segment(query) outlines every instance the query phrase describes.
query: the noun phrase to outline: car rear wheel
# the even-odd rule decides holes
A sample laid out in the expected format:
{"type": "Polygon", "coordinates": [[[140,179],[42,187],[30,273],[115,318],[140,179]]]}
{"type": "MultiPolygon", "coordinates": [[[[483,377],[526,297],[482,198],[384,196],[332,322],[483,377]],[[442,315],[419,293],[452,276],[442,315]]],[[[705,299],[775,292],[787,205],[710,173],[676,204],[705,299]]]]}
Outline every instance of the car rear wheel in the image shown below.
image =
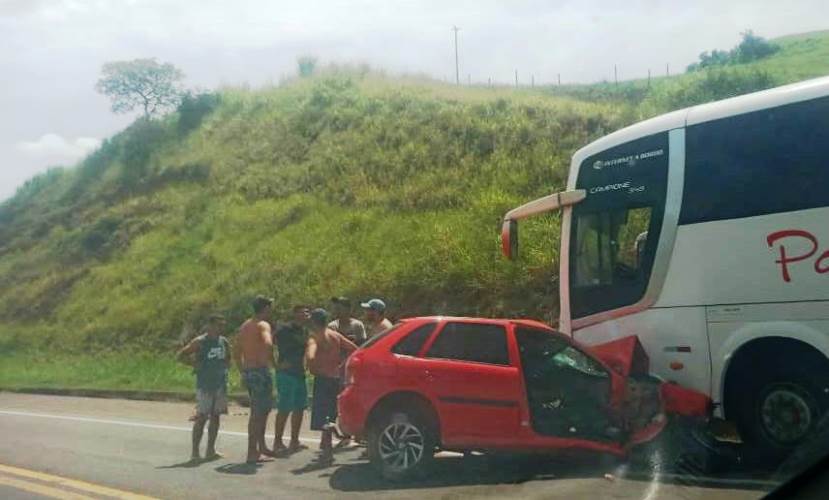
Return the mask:
{"type": "Polygon", "coordinates": [[[402,481],[414,478],[421,474],[433,461],[436,443],[433,427],[427,419],[415,410],[386,412],[378,418],[368,433],[368,448],[370,461],[383,477],[392,481],[402,481]]]}

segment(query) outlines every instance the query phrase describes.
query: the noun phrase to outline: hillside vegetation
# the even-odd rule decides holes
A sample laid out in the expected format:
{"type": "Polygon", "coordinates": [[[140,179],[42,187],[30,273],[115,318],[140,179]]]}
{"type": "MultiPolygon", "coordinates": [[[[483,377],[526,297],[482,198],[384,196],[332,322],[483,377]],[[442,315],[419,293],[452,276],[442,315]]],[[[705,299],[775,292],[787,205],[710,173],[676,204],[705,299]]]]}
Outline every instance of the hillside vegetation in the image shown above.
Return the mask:
{"type": "Polygon", "coordinates": [[[234,324],[246,316],[248,300],[256,293],[272,293],[283,311],[295,302],[323,303],[333,294],[386,298],[394,316],[425,314],[512,315],[551,319],[556,304],[557,230],[555,216],[529,224],[522,231],[522,261],[510,264],[500,258],[498,238],[501,217],[507,209],[563,187],[571,154],[590,141],[637,120],[672,109],[829,73],[829,35],[825,32],[779,39],[780,50],[761,61],[646,81],[534,89],[464,88],[411,78],[391,78],[363,70],[334,69],[262,90],[229,89],[187,99],[177,112],[158,120],[137,120],[72,169],[54,169],[31,180],[0,207],[0,353],[117,351],[123,348],[170,349],[197,329],[209,311],[225,312],[234,324]]]}

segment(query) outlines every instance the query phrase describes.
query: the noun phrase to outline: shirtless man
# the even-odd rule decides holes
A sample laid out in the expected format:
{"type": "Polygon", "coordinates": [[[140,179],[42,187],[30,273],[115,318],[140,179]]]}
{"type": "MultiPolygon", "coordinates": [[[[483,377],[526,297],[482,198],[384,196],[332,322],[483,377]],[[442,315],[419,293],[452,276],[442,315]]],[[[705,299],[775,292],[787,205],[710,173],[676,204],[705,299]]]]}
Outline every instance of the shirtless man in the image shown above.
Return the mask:
{"type": "Polygon", "coordinates": [[[273,457],[274,453],[265,446],[265,430],[268,416],[273,405],[273,386],[270,368],[273,364],[273,344],[269,320],[273,300],[260,295],[253,300],[252,305],[254,313],[253,317],[245,321],[240,327],[237,341],[238,345],[233,351],[236,365],[240,371],[241,379],[249,394],[250,400],[250,413],[248,425],[248,444],[247,463],[251,464],[260,461],[263,455],[273,457]]]}
{"type": "Polygon", "coordinates": [[[329,462],[333,460],[333,449],[332,442],[333,424],[337,418],[337,398],[340,387],[340,366],[342,361],[341,352],[350,353],[357,349],[356,345],[338,332],[327,327],[329,321],[328,314],[324,309],[316,309],[311,312],[310,317],[311,334],[308,340],[306,352],[306,363],[311,373],[315,376],[313,392],[311,419],[311,430],[322,431],[320,446],[321,453],[319,459],[323,462],[329,462]]]}

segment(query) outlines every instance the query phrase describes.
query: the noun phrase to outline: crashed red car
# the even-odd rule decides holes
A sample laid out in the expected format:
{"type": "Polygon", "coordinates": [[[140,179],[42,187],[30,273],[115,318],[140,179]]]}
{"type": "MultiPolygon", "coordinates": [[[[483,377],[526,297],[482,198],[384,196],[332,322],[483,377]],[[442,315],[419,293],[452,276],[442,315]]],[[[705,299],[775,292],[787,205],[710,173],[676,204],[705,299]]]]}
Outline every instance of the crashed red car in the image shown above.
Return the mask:
{"type": "Polygon", "coordinates": [[[608,344],[588,348],[536,321],[438,317],[406,319],[367,343],[347,360],[345,376],[346,386],[338,400],[341,430],[349,434],[368,439],[369,459],[388,479],[401,479],[417,473],[429,464],[437,450],[470,451],[548,452],[562,450],[590,450],[625,457],[633,447],[652,440],[663,431],[672,415],[706,418],[712,404],[707,396],[648,375],[648,359],[636,337],[626,337],[608,344]]]}

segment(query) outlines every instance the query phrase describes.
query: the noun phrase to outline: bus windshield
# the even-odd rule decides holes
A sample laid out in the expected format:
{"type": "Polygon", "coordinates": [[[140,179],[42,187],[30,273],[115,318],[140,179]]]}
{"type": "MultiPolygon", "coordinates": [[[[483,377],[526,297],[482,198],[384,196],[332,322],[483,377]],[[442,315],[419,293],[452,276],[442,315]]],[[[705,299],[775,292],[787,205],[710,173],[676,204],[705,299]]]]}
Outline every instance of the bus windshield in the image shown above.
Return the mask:
{"type": "Polygon", "coordinates": [[[664,211],[668,164],[666,133],[640,139],[603,151],[585,159],[580,166],[576,187],[588,191],[585,200],[573,208],[570,238],[570,289],[572,317],[579,318],[634,304],[643,298],[649,281],[664,211]]]}
{"type": "Polygon", "coordinates": [[[610,285],[621,282],[626,283],[642,281],[646,269],[643,262],[651,217],[651,207],[624,209],[581,215],[577,223],[578,231],[576,238],[575,273],[573,277],[576,286],[610,285]]]}

